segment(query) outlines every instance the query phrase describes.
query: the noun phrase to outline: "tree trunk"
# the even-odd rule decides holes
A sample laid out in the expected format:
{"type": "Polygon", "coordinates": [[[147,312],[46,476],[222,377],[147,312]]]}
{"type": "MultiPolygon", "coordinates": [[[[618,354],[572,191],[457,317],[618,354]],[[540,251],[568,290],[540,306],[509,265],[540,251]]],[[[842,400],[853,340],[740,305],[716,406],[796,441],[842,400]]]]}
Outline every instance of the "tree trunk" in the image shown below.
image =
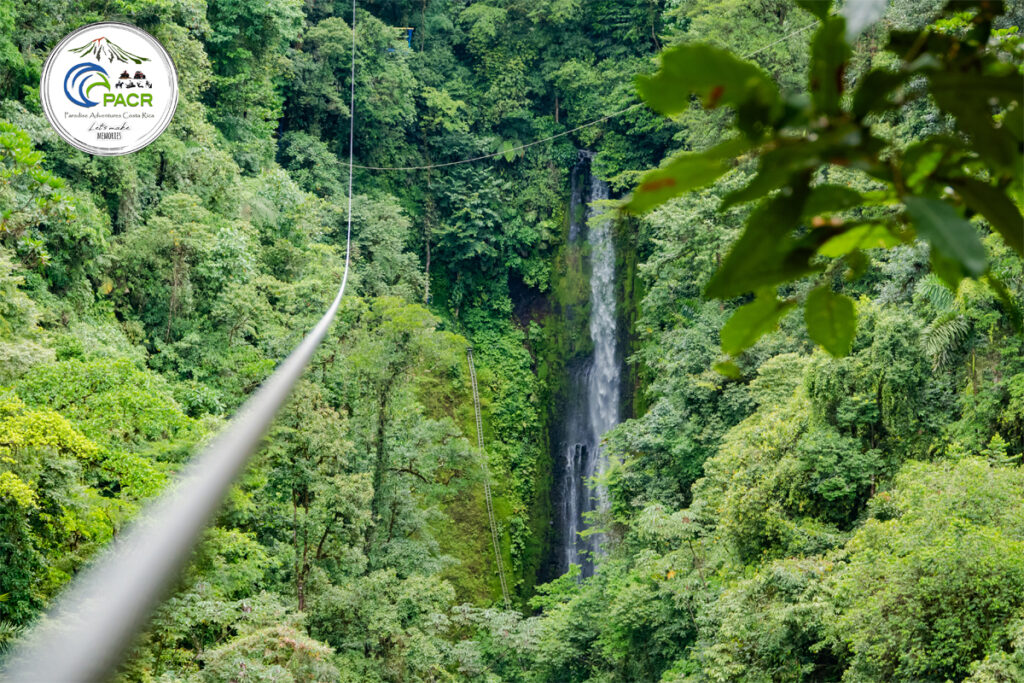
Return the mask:
{"type": "Polygon", "coordinates": [[[390,396],[391,387],[396,379],[394,375],[387,379],[380,391],[378,398],[378,419],[375,440],[376,461],[374,465],[373,486],[373,496],[371,504],[371,523],[367,529],[365,539],[365,554],[369,556],[376,525],[382,521],[383,491],[388,462],[385,440],[387,425],[387,412],[390,396]]]}
{"type": "Polygon", "coordinates": [[[430,276],[431,256],[430,229],[428,225],[425,231],[426,258],[425,261],[425,281],[424,304],[429,306],[430,300],[430,276]]]}

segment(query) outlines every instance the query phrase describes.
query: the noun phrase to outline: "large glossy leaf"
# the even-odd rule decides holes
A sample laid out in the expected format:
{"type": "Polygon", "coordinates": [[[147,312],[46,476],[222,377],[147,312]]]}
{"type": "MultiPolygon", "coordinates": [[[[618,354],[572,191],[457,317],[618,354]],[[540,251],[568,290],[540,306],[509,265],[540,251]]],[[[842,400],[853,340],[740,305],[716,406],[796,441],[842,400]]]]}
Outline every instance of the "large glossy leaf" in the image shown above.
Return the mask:
{"type": "Polygon", "coordinates": [[[1011,109],[1004,111],[1002,115],[1002,124],[1014,137],[1019,142],[1024,142],[1024,106],[1018,106],[1011,109]]]}
{"type": "Polygon", "coordinates": [[[930,76],[931,91],[939,108],[953,115],[962,129],[970,135],[974,150],[983,157],[988,164],[1019,177],[1024,170],[1020,162],[1022,151],[1019,138],[1007,126],[997,126],[994,120],[992,108],[994,104],[1018,107],[1024,106],[1024,77],[1018,74],[1001,76],[938,72],[930,76]]]}
{"type": "Polygon", "coordinates": [[[849,353],[856,329],[855,307],[852,300],[844,295],[834,293],[828,285],[822,285],[810,291],[805,302],[805,320],[809,336],[834,356],[841,357],[849,353]]]}
{"type": "Polygon", "coordinates": [[[952,156],[953,144],[947,144],[947,139],[941,136],[932,136],[922,141],[912,144],[904,151],[902,171],[904,184],[913,191],[921,191],[944,160],[952,156]]]}
{"type": "Polygon", "coordinates": [[[831,184],[824,184],[813,187],[804,208],[804,216],[814,216],[843,210],[862,205],[865,199],[860,193],[846,186],[831,184]]]}
{"type": "Polygon", "coordinates": [[[725,361],[717,362],[713,365],[713,369],[720,374],[731,379],[742,379],[742,374],[738,366],[732,361],[727,360],[725,361]]]}
{"type": "Polygon", "coordinates": [[[795,173],[815,168],[821,161],[820,154],[822,145],[819,141],[811,142],[801,139],[773,141],[774,147],[763,153],[758,160],[758,172],[747,185],[726,195],[723,199],[721,209],[723,210],[735,205],[755,200],[787,184],[795,173]]]}
{"type": "Polygon", "coordinates": [[[710,184],[729,169],[734,158],[747,150],[750,145],[743,139],[733,139],[703,152],[683,152],[670,159],[664,166],[647,172],[642,176],[636,189],[623,207],[628,211],[634,213],[644,213],[685,192],[710,184]]]}
{"type": "Polygon", "coordinates": [[[958,264],[969,274],[975,276],[981,275],[985,271],[987,263],[986,253],[974,227],[966,220],[950,205],[938,199],[911,196],[904,199],[908,214],[917,230],[919,235],[925,239],[946,258],[958,264]]]}
{"type": "Polygon", "coordinates": [[[844,260],[847,266],[847,270],[844,274],[844,279],[848,282],[852,282],[863,276],[871,265],[871,260],[865,255],[863,251],[856,250],[849,253],[844,256],[844,260]]]}
{"type": "Polygon", "coordinates": [[[964,277],[966,272],[962,265],[954,259],[946,256],[944,252],[934,248],[930,250],[930,264],[932,272],[942,280],[952,291],[956,291],[964,277]]]}
{"type": "Polygon", "coordinates": [[[961,99],[971,99],[991,105],[996,103],[1006,106],[1024,99],[1024,76],[1018,73],[1009,73],[1001,75],[986,75],[940,71],[929,74],[933,92],[954,97],[959,95],[961,99]]]}
{"type": "Polygon", "coordinates": [[[800,277],[819,269],[808,262],[818,248],[813,242],[801,243],[794,238],[793,231],[798,224],[809,189],[804,179],[760,204],[750,216],[743,232],[706,286],[705,293],[710,297],[727,298],[800,277]]]}
{"type": "Polygon", "coordinates": [[[913,75],[907,71],[894,72],[880,69],[874,69],[861,78],[853,95],[853,113],[859,120],[869,113],[876,113],[898,107],[889,97],[913,75]]]}
{"type": "Polygon", "coordinates": [[[953,186],[971,208],[985,217],[996,231],[1000,233],[1008,245],[1020,254],[1024,256],[1024,218],[1019,210],[1003,191],[977,179],[969,178],[962,178],[953,181],[953,186]]]}
{"type": "Polygon", "coordinates": [[[819,247],[818,253],[827,257],[840,257],[857,250],[879,248],[889,248],[901,243],[883,224],[866,224],[852,227],[844,232],[831,238],[819,247]]]}
{"type": "Polygon", "coordinates": [[[726,354],[735,355],[748,348],[764,335],[776,329],[782,316],[796,304],[793,300],[779,300],[771,289],[760,293],[753,301],[735,310],[720,332],[721,348],[726,354]]]}
{"type": "Polygon", "coordinates": [[[759,160],[758,173],[746,186],[728,194],[723,200],[722,209],[756,199],[786,184],[794,176],[831,162],[849,166],[862,165],[868,166],[877,165],[872,156],[882,143],[868,135],[866,139],[863,131],[852,125],[842,124],[809,136],[778,138],[768,143],[759,160]]]}
{"type": "Polygon", "coordinates": [[[691,94],[699,95],[705,107],[712,108],[724,105],[754,107],[762,110],[769,119],[782,109],[777,85],[765,72],[755,65],[736,57],[728,51],[704,44],[685,44],[665,50],[661,56],[661,68],[652,76],[641,75],[637,79],[640,95],[649,106],[665,115],[677,114],[689,108],[691,94]]]}
{"type": "Polygon", "coordinates": [[[837,114],[839,110],[839,99],[843,90],[843,76],[846,62],[850,55],[850,49],[844,37],[845,20],[841,17],[830,17],[823,22],[814,35],[811,48],[810,89],[815,107],[819,112],[827,114],[837,114]]]}

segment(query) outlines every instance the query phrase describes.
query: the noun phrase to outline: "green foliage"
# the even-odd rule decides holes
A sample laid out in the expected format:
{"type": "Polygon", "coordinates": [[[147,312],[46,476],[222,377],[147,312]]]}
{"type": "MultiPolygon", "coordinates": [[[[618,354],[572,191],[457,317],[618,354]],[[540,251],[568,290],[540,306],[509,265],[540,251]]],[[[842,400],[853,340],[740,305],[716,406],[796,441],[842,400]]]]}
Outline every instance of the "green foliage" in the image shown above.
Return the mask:
{"type": "Polygon", "coordinates": [[[123,234],[114,248],[116,291],[127,292],[126,302],[151,331],[153,338],[170,341],[183,335],[192,316],[209,312],[209,306],[229,284],[245,282],[251,278],[254,265],[249,227],[225,220],[202,207],[192,196],[172,194],[164,199],[154,217],[147,224],[123,234]]]}
{"type": "Polygon", "coordinates": [[[374,200],[364,197],[356,197],[353,209],[353,230],[358,250],[357,257],[362,263],[359,274],[361,293],[367,296],[399,296],[410,301],[419,299],[424,288],[423,278],[415,255],[406,249],[411,241],[411,222],[393,198],[374,200]]]}
{"type": "Polygon", "coordinates": [[[697,153],[683,153],[671,158],[665,166],[655,171],[645,174],[640,192],[634,194],[626,205],[630,211],[644,212],[683,192],[704,186],[718,178],[729,169],[729,161],[748,148],[744,141],[738,139],[723,143],[711,149],[697,153]]]}
{"type": "Polygon", "coordinates": [[[293,627],[285,626],[273,626],[237,638],[205,654],[202,680],[217,683],[235,681],[239,683],[288,682],[310,680],[328,682],[341,680],[339,671],[332,662],[332,650],[293,627]]]}
{"type": "Polygon", "coordinates": [[[105,498],[95,489],[88,486],[97,474],[100,449],[52,409],[31,410],[10,393],[0,395],[0,526],[3,530],[0,542],[0,584],[9,597],[0,604],[0,618],[20,625],[29,622],[41,606],[81,564],[92,549],[110,539],[112,516],[118,514],[120,501],[114,496],[105,498]]]}
{"type": "Polygon", "coordinates": [[[33,300],[22,289],[25,282],[24,270],[13,261],[11,252],[0,246],[0,343],[0,382],[9,382],[26,373],[31,366],[53,359],[53,351],[39,344],[40,330],[37,323],[40,311],[33,300]]]}
{"type": "MultiPolygon", "coordinates": [[[[3,203],[0,207],[0,233],[6,240],[22,238],[27,228],[40,220],[46,212],[58,210],[61,206],[63,198],[56,191],[65,184],[42,166],[44,155],[33,149],[28,134],[4,120],[0,125],[0,158],[3,162],[3,169],[0,175],[3,185],[3,203]]],[[[41,253],[37,261],[43,266],[49,258],[41,253]]]]}
{"type": "MultiPolygon", "coordinates": [[[[962,219],[951,206],[936,199],[916,197],[906,197],[905,202],[907,212],[920,234],[929,240],[936,249],[963,266],[970,275],[977,276],[984,272],[986,265],[986,258],[984,248],[969,223],[962,219]]],[[[947,281],[952,287],[959,283],[959,278],[947,281]]],[[[939,275],[944,276],[944,272],[940,270],[939,275]]]]}
{"type": "Polygon", "coordinates": [[[1012,618],[1020,612],[1024,567],[1022,560],[1020,471],[995,470],[978,460],[966,460],[951,466],[914,465],[902,472],[890,499],[886,499],[886,518],[896,512],[893,519],[872,520],[849,542],[850,564],[837,577],[842,616],[835,625],[837,636],[852,652],[850,674],[858,678],[964,677],[973,661],[1001,649],[1013,639],[1012,618]]]}
{"type": "Polygon", "coordinates": [[[0,331],[7,338],[32,331],[35,326],[38,312],[33,301],[22,290],[20,286],[24,284],[25,280],[19,269],[12,260],[10,251],[6,250],[0,251],[0,284],[4,296],[0,300],[0,331]]]}
{"type": "Polygon", "coordinates": [[[316,387],[304,386],[296,393],[289,410],[278,423],[273,434],[275,445],[269,449],[271,471],[267,478],[266,491],[270,499],[279,503],[275,510],[281,517],[272,525],[291,539],[293,564],[291,571],[298,610],[305,611],[307,584],[315,566],[354,560],[348,547],[361,539],[370,522],[369,503],[373,495],[366,473],[352,472],[351,465],[346,466],[348,444],[345,439],[344,424],[325,402],[316,387]]]}
{"type": "Polygon", "coordinates": [[[752,138],[758,137],[756,128],[744,128],[764,119],[771,120],[780,113],[781,101],[777,86],[761,69],[734,56],[729,52],[706,45],[681,45],[665,51],[660,56],[660,68],[657,74],[638,78],[638,91],[648,105],[667,116],[689,109],[691,93],[697,95],[705,107],[732,106],[737,108],[741,130],[752,138]]]}
{"type": "Polygon", "coordinates": [[[27,133],[11,123],[0,119],[0,244],[14,250],[25,265],[47,275],[53,285],[64,290],[90,266],[89,261],[104,251],[108,230],[104,217],[97,214],[89,199],[64,191],[65,181],[45,167],[45,154],[33,148],[31,139],[27,133]]]}
{"type": "Polygon", "coordinates": [[[298,35],[303,16],[298,0],[274,0],[267,2],[248,0],[227,0],[211,3],[207,15],[209,29],[205,42],[213,67],[211,86],[207,91],[205,99],[221,132],[231,141],[232,153],[241,167],[254,170],[262,168],[274,158],[272,136],[282,112],[283,101],[276,83],[287,70],[286,46],[298,35]]]}
{"type": "Polygon", "coordinates": [[[791,197],[782,193],[759,205],[751,214],[747,222],[747,228],[733,246],[723,263],[707,284],[706,293],[711,296],[726,297],[737,296],[749,291],[773,286],[790,279],[794,279],[818,270],[799,256],[807,254],[806,247],[800,247],[787,226],[800,215],[809,190],[805,179],[801,186],[795,189],[791,197]]]}
{"type": "Polygon", "coordinates": [[[438,616],[455,597],[448,583],[420,575],[401,577],[392,569],[374,571],[341,587],[325,591],[310,611],[311,631],[339,649],[339,664],[353,680],[372,678],[387,681],[407,680],[411,678],[427,678],[440,672],[443,659],[436,640],[444,626],[444,620],[438,616]]]}
{"type": "MultiPolygon", "coordinates": [[[[1021,182],[1019,158],[1024,132],[1018,121],[1024,82],[1014,60],[1020,56],[1016,41],[1004,46],[991,39],[993,23],[1002,11],[1002,3],[977,5],[968,30],[939,33],[893,32],[886,48],[899,58],[898,71],[879,66],[860,75],[852,98],[844,98],[846,66],[853,54],[847,42],[880,14],[877,6],[849,13],[852,24],[845,38],[846,18],[828,14],[828,3],[806,3],[820,20],[812,40],[808,92],[782,95],[768,76],[754,65],[710,45],[684,44],[663,52],[658,73],[639,79],[640,94],[652,108],[669,115],[689,110],[689,95],[696,94],[708,110],[725,104],[735,109],[735,127],[759,159],[759,173],[745,188],[726,198],[722,205],[756,200],[779,188],[777,196],[763,199],[705,292],[721,299],[789,282],[823,269],[824,258],[842,258],[856,276],[862,248],[891,246],[912,236],[907,225],[931,244],[933,269],[954,288],[964,276],[978,277],[987,271],[988,259],[974,227],[964,216],[980,211],[1019,253],[1024,220],[1006,191],[1021,182]],[[848,167],[885,188],[853,204],[861,214],[880,206],[903,205],[905,212],[872,212],[885,218],[883,225],[865,224],[838,210],[852,205],[816,208],[809,223],[801,219],[811,181],[837,167],[848,167]],[[903,109],[928,93],[942,111],[952,116],[973,147],[950,135],[932,135],[901,153],[899,145],[878,136],[873,124],[894,109],[903,109]],[[905,89],[911,79],[925,80],[927,88],[905,89]],[[965,189],[961,195],[943,193],[948,186],[965,189]],[[901,93],[898,105],[887,97],[901,93]]],[[[684,156],[644,176],[625,208],[639,213],[715,178],[717,173],[696,172],[699,155],[684,156]]],[[[820,285],[806,300],[809,335],[835,355],[845,354],[852,336],[853,312],[849,300],[824,297],[820,285]]],[[[713,150],[709,160],[722,165],[713,150]]]]}
{"type": "Polygon", "coordinates": [[[833,258],[846,256],[860,250],[895,247],[900,243],[884,225],[865,224],[853,228],[826,241],[818,250],[819,255],[833,258]]]}
{"type": "Polygon", "coordinates": [[[197,436],[195,423],[184,415],[172,396],[166,381],[154,373],[138,369],[128,360],[98,360],[92,361],[68,360],[37,368],[15,384],[15,390],[29,405],[46,406],[61,412],[78,424],[85,434],[98,443],[133,450],[144,450],[152,442],[167,448],[168,443],[180,439],[193,439],[197,436]]]}
{"type": "Polygon", "coordinates": [[[796,303],[792,301],[780,301],[770,289],[760,291],[755,301],[738,308],[722,328],[720,333],[722,349],[726,354],[737,354],[750,346],[765,334],[777,328],[780,319],[796,303]]]}
{"type": "MultiPolygon", "coordinates": [[[[356,165],[433,167],[411,172],[354,171],[353,270],[339,318],[296,393],[219,513],[174,592],[142,634],[119,680],[438,680],[519,681],[1018,680],[1023,674],[1020,460],[1024,451],[1024,349],[1012,326],[1024,285],[1020,254],[1020,3],[969,3],[941,16],[937,1],[748,3],[740,0],[496,0],[468,3],[389,1],[361,5],[356,21],[356,165]],[[571,573],[535,587],[550,519],[551,425],[562,369],[587,346],[587,253],[565,244],[568,183],[580,147],[594,153],[592,170],[618,193],[635,186],[616,236],[621,341],[630,363],[621,425],[603,438],[609,461],[608,551],[593,578],[571,573]],[[502,552],[518,610],[502,611],[481,490],[484,457],[491,475],[502,552]],[[474,344],[486,450],[477,454],[464,349],[474,344]],[[459,167],[442,164],[499,151],[499,157],[459,167]],[[654,111],[634,106],[637,84],[654,111]]],[[[0,7],[0,425],[0,651],[46,608],[60,589],[178,470],[196,443],[221,425],[301,338],[334,297],[345,254],[351,31],[346,2],[134,0],[107,5],[65,0],[0,7]],[[61,143],[40,113],[36,88],[43,56],[77,24],[104,19],[128,20],[160,38],[177,62],[181,95],[174,122],[155,144],[129,157],[91,158],[61,143]]]]}
{"type": "Polygon", "coordinates": [[[708,612],[708,642],[694,658],[709,681],[760,680],[799,680],[804,679],[837,680],[841,671],[832,653],[819,647],[831,617],[829,600],[823,582],[833,567],[832,563],[818,558],[794,558],[766,563],[752,576],[740,579],[725,589],[708,612]]]}

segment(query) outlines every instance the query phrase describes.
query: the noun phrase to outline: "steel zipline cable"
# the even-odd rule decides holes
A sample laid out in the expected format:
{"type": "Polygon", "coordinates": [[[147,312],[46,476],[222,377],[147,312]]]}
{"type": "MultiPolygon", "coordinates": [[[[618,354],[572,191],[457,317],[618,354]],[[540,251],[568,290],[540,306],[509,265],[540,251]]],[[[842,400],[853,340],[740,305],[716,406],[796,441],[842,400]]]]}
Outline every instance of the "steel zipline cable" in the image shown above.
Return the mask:
{"type": "Polygon", "coordinates": [[[333,302],[312,330],[239,410],[223,432],[192,461],[174,487],[159,498],[97,562],[75,579],[50,613],[10,655],[0,680],[22,683],[37,682],[69,683],[109,681],[137,634],[191,557],[192,549],[231,486],[258,447],[273,420],[290,395],[328,331],[345,293],[351,262],[354,122],[356,0],[352,0],[352,38],[347,229],[343,277],[333,302]]]}
{"type": "MultiPolygon", "coordinates": [[[[353,0],[348,179],[348,206],[344,272],[335,299],[313,329],[248,400],[220,434],[191,461],[176,484],[153,503],[99,559],[74,579],[49,613],[10,654],[0,680],[21,683],[51,682],[72,683],[109,680],[151,613],[171,587],[190,558],[193,548],[232,484],[257,448],[275,417],[288,398],[327,333],[343,298],[350,270],[351,254],[353,170],[412,171],[466,164],[529,148],[598,124],[642,106],[640,102],[577,127],[503,151],[448,163],[405,167],[375,167],[354,165],[355,20],[357,4],[353,0]]],[[[751,57],[819,23],[815,21],[746,56],[751,57]]]]}

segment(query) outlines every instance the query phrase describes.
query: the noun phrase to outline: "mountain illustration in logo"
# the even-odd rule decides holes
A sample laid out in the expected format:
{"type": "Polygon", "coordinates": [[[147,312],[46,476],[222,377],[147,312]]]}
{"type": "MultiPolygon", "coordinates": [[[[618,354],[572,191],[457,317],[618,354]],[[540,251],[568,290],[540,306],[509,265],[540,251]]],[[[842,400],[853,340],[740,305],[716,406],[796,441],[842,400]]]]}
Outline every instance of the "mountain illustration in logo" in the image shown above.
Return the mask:
{"type": "Polygon", "coordinates": [[[102,61],[105,57],[111,63],[116,60],[125,63],[140,64],[145,61],[150,61],[149,58],[136,55],[122,48],[104,37],[99,37],[79,47],[69,49],[69,51],[78,55],[83,58],[92,57],[98,61],[102,61]]]}

